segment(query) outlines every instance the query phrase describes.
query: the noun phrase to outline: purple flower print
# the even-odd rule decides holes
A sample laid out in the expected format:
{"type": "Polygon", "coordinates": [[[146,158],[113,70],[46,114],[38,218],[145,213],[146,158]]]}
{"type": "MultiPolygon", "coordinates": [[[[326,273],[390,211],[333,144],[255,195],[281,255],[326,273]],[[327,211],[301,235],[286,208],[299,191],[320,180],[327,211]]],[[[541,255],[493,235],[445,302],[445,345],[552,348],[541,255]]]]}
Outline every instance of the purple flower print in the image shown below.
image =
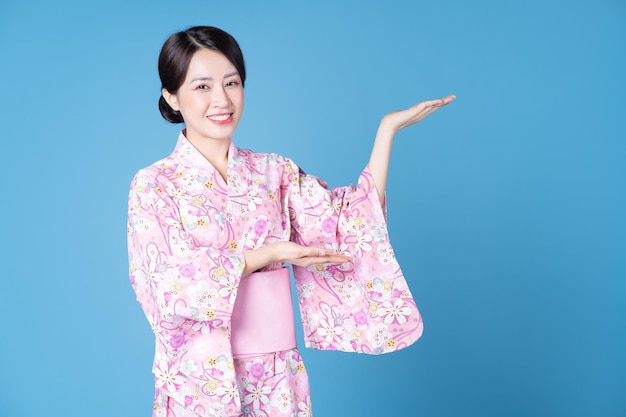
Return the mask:
{"type": "Polygon", "coordinates": [[[365,310],[361,309],[354,314],[353,317],[354,322],[359,326],[362,326],[367,324],[368,320],[368,314],[365,310]]]}
{"type": "Polygon", "coordinates": [[[326,266],[326,270],[331,276],[335,277],[336,273],[338,272],[338,268],[334,265],[331,264],[326,266]]]}
{"type": "Polygon", "coordinates": [[[182,276],[187,278],[191,278],[195,275],[196,271],[196,267],[192,264],[184,264],[179,266],[179,271],[182,276]]]}
{"type": "Polygon", "coordinates": [[[177,334],[170,338],[169,343],[174,349],[177,349],[182,346],[185,342],[185,338],[184,334],[177,334]]]}
{"type": "Polygon", "coordinates": [[[223,264],[226,268],[231,269],[235,268],[234,267],[234,265],[229,258],[225,258],[223,262],[223,264]]]}
{"type": "Polygon", "coordinates": [[[255,379],[259,379],[263,376],[265,371],[263,363],[257,362],[253,364],[252,365],[249,371],[251,376],[255,379]]]}
{"type": "Polygon", "coordinates": [[[267,218],[264,216],[260,216],[256,221],[253,227],[254,232],[256,237],[258,237],[267,232],[268,226],[267,218]]]}
{"type": "Polygon", "coordinates": [[[321,222],[321,226],[322,234],[326,236],[333,236],[336,232],[336,222],[331,218],[326,218],[321,222]]]}

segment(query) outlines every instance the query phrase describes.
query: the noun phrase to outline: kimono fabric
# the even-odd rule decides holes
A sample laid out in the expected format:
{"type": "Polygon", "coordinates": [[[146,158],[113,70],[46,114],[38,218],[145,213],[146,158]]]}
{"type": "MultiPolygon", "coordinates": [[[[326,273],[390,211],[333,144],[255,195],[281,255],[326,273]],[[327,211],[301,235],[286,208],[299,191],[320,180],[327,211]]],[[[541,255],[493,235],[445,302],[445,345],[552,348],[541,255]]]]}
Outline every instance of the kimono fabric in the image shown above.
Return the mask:
{"type": "MultiPolygon", "coordinates": [[[[183,131],[172,154],[137,173],[132,182],[129,198],[128,245],[131,283],[155,336],[155,396],[153,416],[167,417],[208,416],[311,416],[308,378],[298,349],[234,357],[231,342],[231,318],[245,267],[244,252],[272,243],[290,240],[302,245],[322,247],[352,256],[351,263],[315,265],[307,268],[294,266],[293,270],[306,347],[324,350],[379,354],[401,349],[415,342],[423,332],[422,320],[390,244],[385,216],[368,168],[362,172],[357,185],[329,189],[323,181],[305,173],[289,159],[273,153],[256,153],[230,144],[226,182],[217,171],[186,139],[183,131]]],[[[284,266],[278,263],[266,266],[263,271],[274,271],[284,266]]]]}

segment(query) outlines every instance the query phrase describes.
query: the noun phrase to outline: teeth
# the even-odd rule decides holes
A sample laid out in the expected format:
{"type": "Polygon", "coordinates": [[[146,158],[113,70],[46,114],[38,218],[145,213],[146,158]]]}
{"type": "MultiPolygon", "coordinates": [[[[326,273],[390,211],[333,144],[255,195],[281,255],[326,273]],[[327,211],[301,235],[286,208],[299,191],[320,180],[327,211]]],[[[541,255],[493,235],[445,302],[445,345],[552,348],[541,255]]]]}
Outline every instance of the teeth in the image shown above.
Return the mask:
{"type": "Polygon", "coordinates": [[[209,117],[211,120],[222,121],[226,120],[232,116],[229,114],[225,114],[223,115],[217,115],[209,116],[209,117]]]}

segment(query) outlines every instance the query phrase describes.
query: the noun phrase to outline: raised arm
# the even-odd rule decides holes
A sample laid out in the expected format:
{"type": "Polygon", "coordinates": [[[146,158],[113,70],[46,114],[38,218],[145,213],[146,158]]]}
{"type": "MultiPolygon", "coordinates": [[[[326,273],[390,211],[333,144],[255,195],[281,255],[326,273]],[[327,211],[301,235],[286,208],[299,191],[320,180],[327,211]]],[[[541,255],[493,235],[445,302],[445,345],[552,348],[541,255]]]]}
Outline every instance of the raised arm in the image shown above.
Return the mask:
{"type": "Polygon", "coordinates": [[[408,126],[415,124],[436,110],[452,102],[457,97],[454,95],[450,95],[444,98],[433,100],[424,101],[406,109],[392,112],[384,116],[379,126],[376,136],[368,166],[373,178],[380,201],[384,201],[389,160],[393,139],[396,133],[400,130],[408,126]]]}

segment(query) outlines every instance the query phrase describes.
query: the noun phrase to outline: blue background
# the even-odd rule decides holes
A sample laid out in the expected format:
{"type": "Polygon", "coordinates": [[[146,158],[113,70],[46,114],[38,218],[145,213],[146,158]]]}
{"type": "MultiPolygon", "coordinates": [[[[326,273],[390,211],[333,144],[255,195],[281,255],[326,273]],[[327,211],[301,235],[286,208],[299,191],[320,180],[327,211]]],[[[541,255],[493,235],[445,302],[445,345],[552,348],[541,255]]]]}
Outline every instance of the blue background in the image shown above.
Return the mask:
{"type": "Polygon", "coordinates": [[[222,27],[238,38],[247,60],[246,111],[234,141],[240,146],[283,153],[334,186],[354,182],[367,160],[378,122],[385,112],[455,92],[458,101],[397,136],[393,151],[388,190],[390,231],[397,254],[425,319],[425,335],[416,345],[395,354],[373,357],[303,349],[312,384],[315,417],[342,416],[626,416],[626,105],[626,3],[619,0],[465,1],[286,2],[144,1],[62,2],[3,0],[0,6],[0,58],[2,142],[2,250],[0,366],[0,416],[149,416],[151,411],[153,337],[128,282],[125,227],[127,189],[134,172],[171,152],[180,128],[162,121],[156,107],[160,85],[155,66],[160,46],[169,34],[200,23],[222,27]]]}

